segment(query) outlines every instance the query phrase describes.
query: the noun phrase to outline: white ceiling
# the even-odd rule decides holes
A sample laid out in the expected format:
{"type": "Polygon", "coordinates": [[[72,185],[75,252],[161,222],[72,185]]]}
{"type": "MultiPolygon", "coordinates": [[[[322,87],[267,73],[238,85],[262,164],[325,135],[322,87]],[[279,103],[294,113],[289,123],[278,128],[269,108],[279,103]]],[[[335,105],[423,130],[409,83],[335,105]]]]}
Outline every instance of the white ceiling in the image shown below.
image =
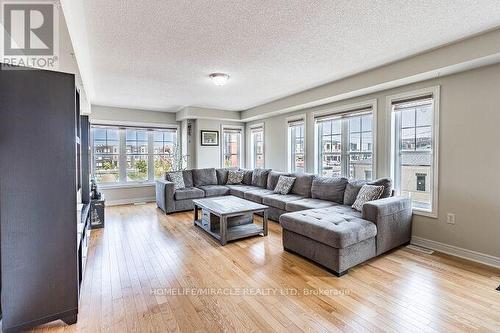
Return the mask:
{"type": "MultiPolygon", "coordinates": [[[[500,25],[500,5],[498,0],[405,0],[383,1],[335,0],[317,1],[295,0],[204,0],[188,1],[78,0],[83,2],[87,31],[90,78],[94,93],[90,95],[94,104],[175,112],[186,105],[231,110],[243,110],[310,88],[409,56],[500,25]],[[225,72],[232,76],[226,87],[218,87],[209,82],[208,75],[213,72],[225,72]]],[[[74,43],[85,42],[72,37],[74,43]]]]}

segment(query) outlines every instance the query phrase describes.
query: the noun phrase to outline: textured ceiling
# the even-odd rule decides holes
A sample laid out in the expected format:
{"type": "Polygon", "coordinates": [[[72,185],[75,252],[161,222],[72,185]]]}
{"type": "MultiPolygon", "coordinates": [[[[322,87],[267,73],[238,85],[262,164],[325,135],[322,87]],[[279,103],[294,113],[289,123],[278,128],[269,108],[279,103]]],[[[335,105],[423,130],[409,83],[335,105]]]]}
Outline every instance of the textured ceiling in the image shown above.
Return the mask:
{"type": "Polygon", "coordinates": [[[445,44],[500,25],[500,6],[498,0],[401,0],[387,1],[329,0],[325,1],[263,0],[183,0],[167,1],[84,0],[84,6],[92,82],[94,89],[93,104],[167,111],[175,111],[185,106],[196,106],[232,110],[240,110],[252,107],[445,44]],[[209,82],[208,75],[213,72],[225,72],[232,76],[226,87],[218,87],[209,82]]]}

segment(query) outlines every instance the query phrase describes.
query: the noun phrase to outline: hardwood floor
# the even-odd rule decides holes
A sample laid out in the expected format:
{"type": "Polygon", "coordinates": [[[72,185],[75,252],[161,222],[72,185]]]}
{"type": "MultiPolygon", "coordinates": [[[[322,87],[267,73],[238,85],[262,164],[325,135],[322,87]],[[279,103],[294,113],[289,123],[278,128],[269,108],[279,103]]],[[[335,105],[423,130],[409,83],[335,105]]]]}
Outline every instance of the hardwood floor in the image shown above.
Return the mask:
{"type": "Polygon", "coordinates": [[[256,237],[234,242],[222,247],[192,223],[192,213],[165,215],[152,204],[138,206],[123,206],[106,208],[106,229],[92,232],[88,264],[83,283],[79,320],[75,326],[65,326],[61,321],[35,328],[35,332],[159,332],[180,331],[184,332],[259,331],[297,332],[302,331],[327,332],[374,332],[385,331],[418,332],[500,331],[500,292],[494,290],[500,283],[500,271],[443,255],[427,255],[405,248],[401,248],[351,269],[348,274],[340,278],[335,277],[323,269],[300,257],[283,251],[279,224],[270,221],[268,237],[256,237]]]}

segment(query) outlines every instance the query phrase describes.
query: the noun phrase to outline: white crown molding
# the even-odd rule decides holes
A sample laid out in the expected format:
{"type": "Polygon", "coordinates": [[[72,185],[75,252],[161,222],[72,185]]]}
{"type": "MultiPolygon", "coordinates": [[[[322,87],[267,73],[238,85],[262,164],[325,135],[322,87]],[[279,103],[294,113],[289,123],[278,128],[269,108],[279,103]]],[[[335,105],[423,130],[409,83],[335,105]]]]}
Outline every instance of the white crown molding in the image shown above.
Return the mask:
{"type": "Polygon", "coordinates": [[[411,244],[431,249],[440,252],[472,261],[479,263],[497,268],[500,268],[500,257],[497,257],[490,255],[466,249],[423,238],[416,236],[412,236],[411,244]]]}

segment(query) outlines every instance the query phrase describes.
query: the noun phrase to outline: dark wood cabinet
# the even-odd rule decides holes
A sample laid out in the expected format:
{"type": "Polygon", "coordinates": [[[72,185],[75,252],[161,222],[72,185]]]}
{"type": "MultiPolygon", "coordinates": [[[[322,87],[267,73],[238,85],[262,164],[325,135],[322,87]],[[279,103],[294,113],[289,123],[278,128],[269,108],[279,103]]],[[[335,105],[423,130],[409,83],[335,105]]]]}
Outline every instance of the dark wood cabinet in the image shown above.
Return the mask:
{"type": "Polygon", "coordinates": [[[75,147],[75,116],[76,100],[74,75],[50,71],[1,68],[0,73],[0,227],[2,328],[4,332],[18,331],[57,319],[61,319],[68,323],[76,322],[78,310],[78,270],[76,174],[77,153],[75,147]]]}

